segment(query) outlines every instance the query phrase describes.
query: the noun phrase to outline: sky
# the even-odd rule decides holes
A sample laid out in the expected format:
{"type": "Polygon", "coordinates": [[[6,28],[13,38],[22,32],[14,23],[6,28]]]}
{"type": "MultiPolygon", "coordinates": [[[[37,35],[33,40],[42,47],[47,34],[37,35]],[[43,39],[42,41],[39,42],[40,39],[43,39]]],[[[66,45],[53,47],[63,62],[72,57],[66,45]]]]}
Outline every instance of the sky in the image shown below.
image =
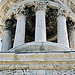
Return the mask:
{"type": "Polygon", "coordinates": [[[1,3],[2,0],[0,0],[1,3]]]}

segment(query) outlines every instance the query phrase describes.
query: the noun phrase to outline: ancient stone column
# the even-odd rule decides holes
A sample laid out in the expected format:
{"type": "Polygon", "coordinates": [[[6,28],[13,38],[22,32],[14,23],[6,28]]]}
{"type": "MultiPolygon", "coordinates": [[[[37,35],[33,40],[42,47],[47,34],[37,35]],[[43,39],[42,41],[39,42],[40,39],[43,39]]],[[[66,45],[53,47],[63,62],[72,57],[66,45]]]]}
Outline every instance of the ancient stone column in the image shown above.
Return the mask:
{"type": "Polygon", "coordinates": [[[57,22],[57,37],[58,43],[63,45],[67,47],[69,47],[68,37],[66,24],[66,18],[63,13],[63,11],[60,12],[60,10],[58,15],[57,22]]]}
{"type": "Polygon", "coordinates": [[[45,17],[45,6],[42,5],[41,7],[40,3],[37,7],[36,14],[36,22],[35,35],[35,42],[46,42],[46,23],[45,20],[46,22],[45,17]]]}
{"type": "Polygon", "coordinates": [[[69,35],[70,41],[70,47],[74,49],[75,49],[75,25],[73,26],[72,27],[70,31],[70,37],[69,35]]]}
{"type": "Polygon", "coordinates": [[[22,12],[21,10],[19,14],[18,12],[17,15],[17,23],[15,36],[14,42],[14,46],[12,47],[14,47],[24,44],[25,40],[25,29],[26,19],[26,15],[25,17],[24,13],[20,13],[22,12]]]}
{"type": "Polygon", "coordinates": [[[2,47],[1,51],[9,51],[7,50],[11,49],[12,41],[12,34],[11,30],[12,22],[13,21],[9,20],[7,21],[6,22],[6,23],[4,31],[2,43],[2,47]]]}

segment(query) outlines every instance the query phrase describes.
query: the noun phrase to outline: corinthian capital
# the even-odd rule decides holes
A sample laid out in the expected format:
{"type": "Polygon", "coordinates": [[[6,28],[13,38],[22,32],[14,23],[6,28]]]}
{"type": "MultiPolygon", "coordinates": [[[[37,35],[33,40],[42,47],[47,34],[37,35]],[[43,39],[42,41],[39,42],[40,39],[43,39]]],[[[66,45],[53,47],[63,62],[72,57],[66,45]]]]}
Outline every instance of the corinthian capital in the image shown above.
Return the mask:
{"type": "Polygon", "coordinates": [[[46,11],[46,3],[44,2],[36,2],[35,5],[35,9],[38,10],[42,10],[46,11]]]}
{"type": "Polygon", "coordinates": [[[25,9],[25,7],[20,7],[16,10],[16,14],[21,15],[27,15],[28,13],[28,9],[25,9]]]}
{"type": "Polygon", "coordinates": [[[75,30],[75,22],[72,28],[73,29],[75,30]]]}
{"type": "Polygon", "coordinates": [[[5,21],[5,28],[3,29],[7,30],[11,30],[12,28],[13,23],[12,20],[9,19],[5,21]]]}
{"type": "Polygon", "coordinates": [[[60,7],[58,10],[58,16],[65,16],[65,10],[64,9],[60,7]]]}

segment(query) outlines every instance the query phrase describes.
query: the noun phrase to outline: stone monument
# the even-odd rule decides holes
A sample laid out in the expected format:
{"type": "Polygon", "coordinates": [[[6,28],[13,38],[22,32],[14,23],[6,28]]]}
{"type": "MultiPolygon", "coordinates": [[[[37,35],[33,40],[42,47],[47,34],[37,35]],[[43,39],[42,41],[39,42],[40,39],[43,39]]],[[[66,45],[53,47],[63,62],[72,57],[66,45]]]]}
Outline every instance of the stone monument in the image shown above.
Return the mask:
{"type": "Polygon", "coordinates": [[[0,75],[75,75],[75,1],[73,0],[2,0],[0,3],[0,36],[2,40],[2,48],[0,54],[0,75]]]}

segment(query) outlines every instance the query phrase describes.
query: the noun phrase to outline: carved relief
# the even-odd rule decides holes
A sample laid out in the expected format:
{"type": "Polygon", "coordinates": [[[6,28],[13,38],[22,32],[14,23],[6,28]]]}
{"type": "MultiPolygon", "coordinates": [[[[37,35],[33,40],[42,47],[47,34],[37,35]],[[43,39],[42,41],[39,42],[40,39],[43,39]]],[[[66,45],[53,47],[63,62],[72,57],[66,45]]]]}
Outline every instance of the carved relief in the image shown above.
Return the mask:
{"type": "Polygon", "coordinates": [[[58,11],[58,16],[61,15],[61,16],[65,16],[65,11],[61,6],[58,11]]]}
{"type": "Polygon", "coordinates": [[[21,15],[28,15],[28,11],[29,12],[27,8],[26,10],[26,6],[23,5],[23,6],[17,8],[16,13],[16,14],[21,15]]]}
{"type": "Polygon", "coordinates": [[[73,29],[75,28],[75,23],[73,22],[71,22],[73,21],[69,19],[71,18],[67,18],[67,21],[66,21],[68,29],[68,32],[73,29]]]}
{"type": "Polygon", "coordinates": [[[38,10],[46,10],[46,4],[47,6],[46,2],[42,1],[44,2],[40,1],[42,2],[35,2],[35,9],[38,10]]]}
{"type": "Polygon", "coordinates": [[[25,70],[26,69],[22,70],[12,70],[0,71],[0,75],[74,75],[75,74],[75,70],[27,70],[29,69],[25,70]]]}

